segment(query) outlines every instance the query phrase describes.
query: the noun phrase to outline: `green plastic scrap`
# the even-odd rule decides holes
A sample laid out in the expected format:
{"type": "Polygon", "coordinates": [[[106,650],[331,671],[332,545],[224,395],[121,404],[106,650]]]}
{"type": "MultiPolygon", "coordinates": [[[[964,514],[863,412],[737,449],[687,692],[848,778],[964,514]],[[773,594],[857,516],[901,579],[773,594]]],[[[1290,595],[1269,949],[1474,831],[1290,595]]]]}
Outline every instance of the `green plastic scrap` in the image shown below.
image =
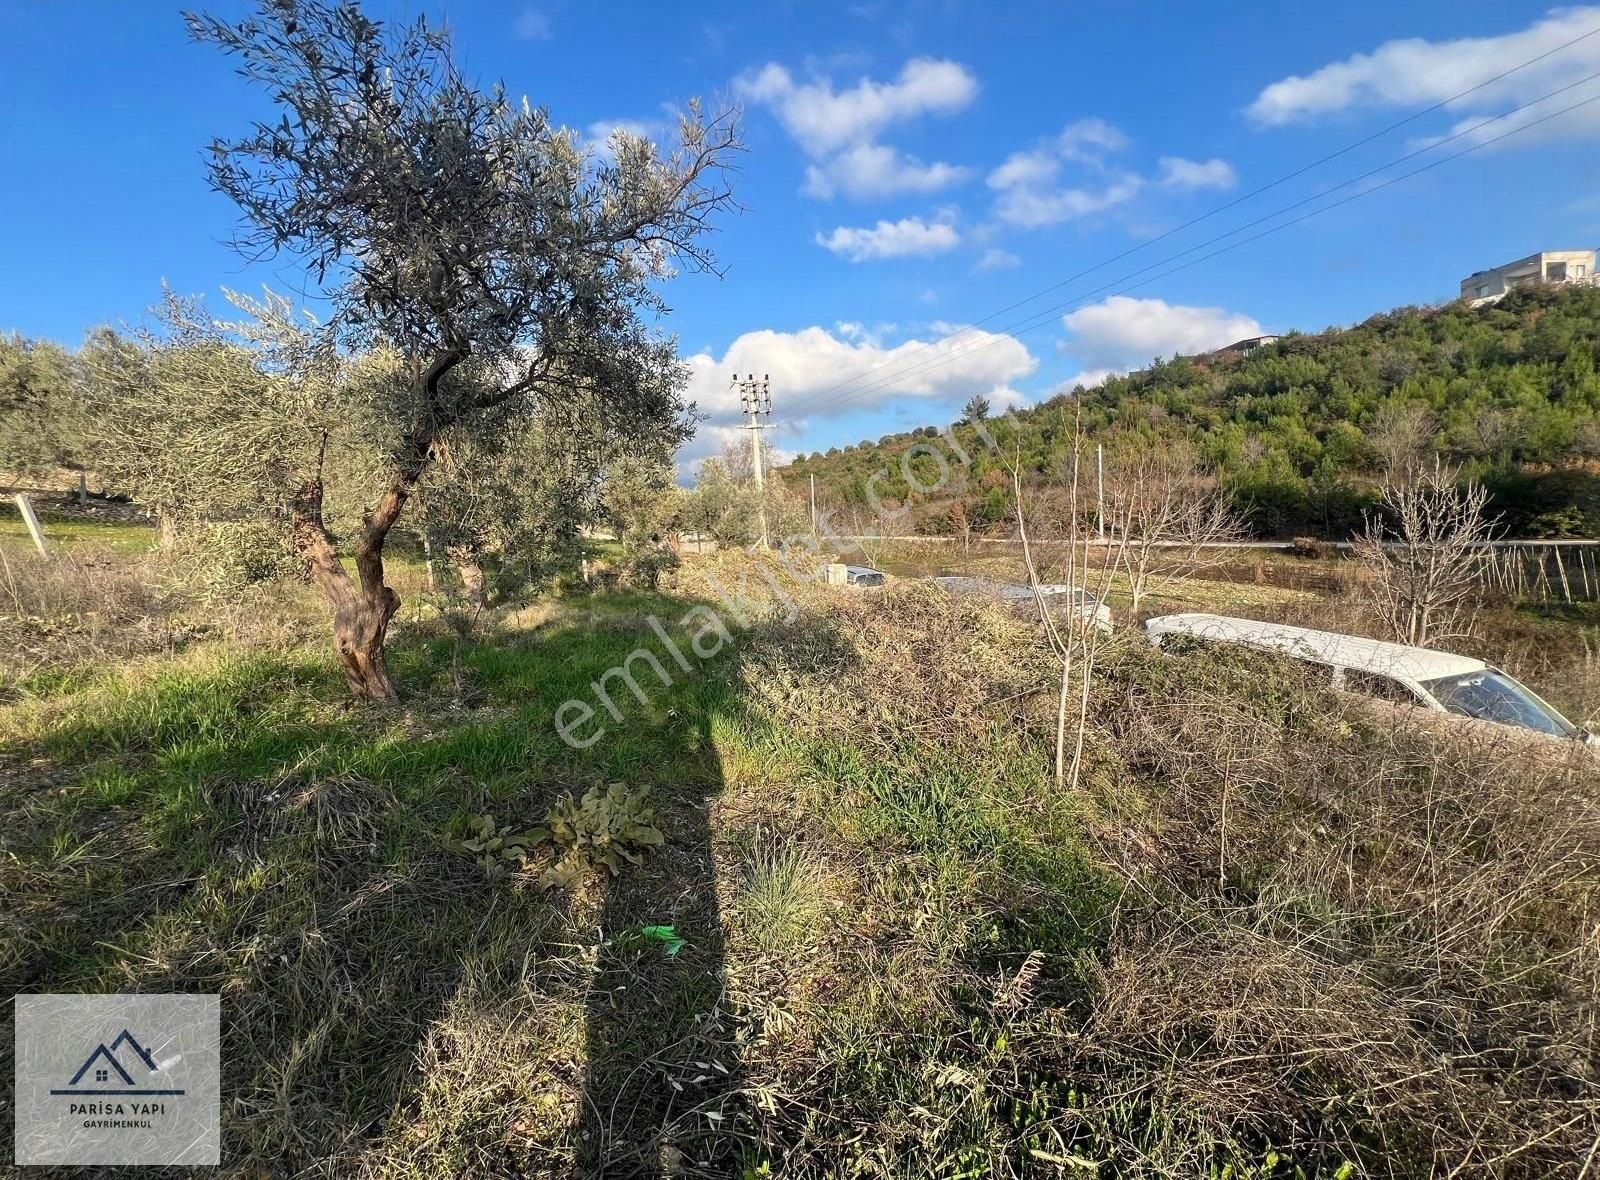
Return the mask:
{"type": "Polygon", "coordinates": [[[677,933],[674,926],[670,925],[643,926],[639,932],[645,939],[660,942],[663,946],[668,956],[676,956],[684,947],[687,943],[677,933]]]}

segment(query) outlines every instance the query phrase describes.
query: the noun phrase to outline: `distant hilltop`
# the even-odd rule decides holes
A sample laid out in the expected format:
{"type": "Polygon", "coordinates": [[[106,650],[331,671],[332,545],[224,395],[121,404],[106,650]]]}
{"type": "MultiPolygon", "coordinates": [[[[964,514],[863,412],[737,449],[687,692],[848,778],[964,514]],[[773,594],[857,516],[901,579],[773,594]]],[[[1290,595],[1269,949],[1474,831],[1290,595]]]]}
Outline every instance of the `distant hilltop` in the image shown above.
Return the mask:
{"type": "MultiPolygon", "coordinates": [[[[1376,472],[1398,432],[1423,430],[1422,442],[1488,485],[1507,530],[1521,537],[1600,537],[1600,382],[1600,288],[1592,283],[1594,251],[1547,252],[1473,277],[1472,287],[1506,285],[1499,294],[1379,314],[1352,328],[1248,338],[1209,353],[1161,362],[1143,371],[1109,378],[1096,388],[1064,391],[994,427],[1016,431],[1003,440],[1007,459],[1019,450],[1027,471],[1058,480],[1069,464],[1075,407],[1080,403],[1084,435],[1107,447],[1192,446],[1258,536],[1348,537],[1373,499],[1376,472]]],[[[956,423],[955,438],[971,462],[950,463],[950,478],[940,482],[937,460],[926,453],[947,424],[940,423],[799,458],[778,473],[802,492],[816,476],[818,502],[845,521],[868,512],[868,480],[880,506],[908,509],[896,519],[896,531],[1007,533],[1010,478],[999,455],[983,445],[973,425],[956,423]],[[914,495],[912,480],[939,491],[914,495]]]]}

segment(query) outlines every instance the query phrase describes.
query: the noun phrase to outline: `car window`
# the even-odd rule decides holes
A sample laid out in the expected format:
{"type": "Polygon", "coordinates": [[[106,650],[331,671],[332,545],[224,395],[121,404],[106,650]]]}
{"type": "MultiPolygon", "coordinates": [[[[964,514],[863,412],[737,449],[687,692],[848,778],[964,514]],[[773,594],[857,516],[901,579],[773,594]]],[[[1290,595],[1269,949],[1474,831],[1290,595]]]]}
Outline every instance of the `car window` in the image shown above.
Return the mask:
{"type": "Polygon", "coordinates": [[[1394,678],[1366,671],[1346,670],[1343,680],[1347,690],[1388,702],[1414,705],[1420,703],[1412,690],[1394,678]]]}
{"type": "Polygon", "coordinates": [[[1528,728],[1539,732],[1562,737],[1574,736],[1577,730],[1553,709],[1508,676],[1492,669],[1427,681],[1423,684],[1447,710],[1470,717],[1528,728]]]}

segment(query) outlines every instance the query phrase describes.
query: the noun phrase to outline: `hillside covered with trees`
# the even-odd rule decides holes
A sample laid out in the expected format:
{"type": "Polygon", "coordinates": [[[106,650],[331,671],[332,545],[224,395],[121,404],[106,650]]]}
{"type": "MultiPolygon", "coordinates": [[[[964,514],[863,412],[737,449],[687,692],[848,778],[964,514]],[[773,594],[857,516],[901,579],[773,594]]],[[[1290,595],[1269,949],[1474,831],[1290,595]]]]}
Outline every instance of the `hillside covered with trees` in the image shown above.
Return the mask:
{"type": "Polygon", "coordinates": [[[1313,534],[1333,538],[1349,537],[1375,499],[1375,476],[1398,450],[1432,451],[1490,489],[1492,508],[1512,536],[1600,537],[1600,378],[1595,371],[1600,339],[1600,287],[1516,290],[1495,305],[1400,308],[1348,329],[1291,335],[1247,355],[1225,353],[1173,358],[1089,390],[1075,389],[985,427],[999,445],[987,446],[971,421],[955,425],[954,438],[972,461],[962,465],[946,445],[952,477],[935,493],[916,495],[908,479],[926,488],[939,481],[940,462],[927,445],[942,432],[936,426],[799,458],[782,472],[796,486],[815,473],[821,501],[848,516],[869,503],[868,480],[878,501],[892,509],[910,505],[918,532],[1005,531],[1009,507],[1006,462],[1019,453],[1026,472],[1058,478],[1069,461],[1077,405],[1086,441],[1106,443],[1108,455],[1157,444],[1192,449],[1257,535],[1313,534]]]}

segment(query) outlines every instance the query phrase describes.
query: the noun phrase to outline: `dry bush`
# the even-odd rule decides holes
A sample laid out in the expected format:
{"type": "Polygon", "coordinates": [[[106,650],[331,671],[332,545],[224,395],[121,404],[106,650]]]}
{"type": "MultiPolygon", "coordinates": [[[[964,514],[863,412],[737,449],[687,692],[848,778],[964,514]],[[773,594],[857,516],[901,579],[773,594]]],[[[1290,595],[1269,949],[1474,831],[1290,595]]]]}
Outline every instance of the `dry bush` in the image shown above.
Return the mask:
{"type": "Polygon", "coordinates": [[[306,584],[294,579],[241,582],[229,588],[214,580],[201,585],[192,579],[194,568],[185,555],[133,557],[82,546],[45,557],[13,550],[0,551],[0,697],[31,682],[112,660],[176,650],[204,638],[221,638],[247,646],[278,646],[302,642],[324,630],[306,584]]]}
{"type": "Polygon", "coordinates": [[[142,566],[110,553],[79,550],[46,558],[34,554],[0,550],[0,685],[12,686],[32,675],[95,658],[159,649],[171,640],[170,597],[150,583],[142,566]]]}
{"type": "Polygon", "coordinates": [[[1600,800],[1594,768],[1466,740],[1320,687],[1302,666],[1224,650],[1167,656],[1130,641],[1114,643],[1095,687],[1083,791],[1076,800],[1027,797],[1048,788],[1042,775],[1014,795],[997,779],[995,734],[1019,735],[1041,770],[1050,738],[1051,667],[1036,627],[987,605],[901,585],[883,599],[840,595],[825,627],[813,618],[763,631],[745,650],[744,675],[763,708],[823,745],[851,744],[879,760],[837,770],[816,802],[845,815],[891,805],[908,809],[892,844],[870,831],[862,860],[834,887],[852,899],[810,966],[778,983],[739,976],[741,1000],[782,1022],[747,1072],[779,1109],[827,1110],[797,1126],[778,1116],[767,1130],[813,1170],[849,1157],[868,1172],[945,1150],[1006,1176],[1056,1161],[1096,1161],[1126,1176],[1277,1175],[1272,1160],[1317,1176],[1577,1176],[1600,1131],[1600,942],[1600,800]],[[952,854],[975,821],[962,799],[983,813],[980,847],[1032,827],[1051,847],[1065,816],[1083,815],[1082,839],[1121,897],[1108,921],[1087,929],[1091,951],[1006,959],[998,977],[978,949],[982,932],[1073,905],[1059,885],[952,854]],[[965,759],[973,776],[948,793],[940,785],[947,756],[965,759]],[[892,1087],[856,1074],[890,1058],[901,1073],[892,1087]],[[917,830],[949,843],[943,852],[919,851],[917,830]],[[850,946],[847,973],[828,964],[850,946]]]}
{"type": "Polygon", "coordinates": [[[1100,798],[1102,845],[1143,899],[1096,970],[1101,994],[1079,1049],[1111,1083],[1202,1113],[1218,1137],[1248,1134],[1304,1157],[1360,1160],[1375,1174],[1573,1175],[1600,1133],[1600,1073],[1595,998],[1600,992],[1600,805],[1593,766],[1527,758],[1525,750],[1467,744],[1389,713],[1383,725],[1359,704],[1313,688],[1298,669],[1215,653],[1136,660],[1103,723],[1130,772],[1100,798]]]}
{"type": "Polygon", "coordinates": [[[1469,633],[1491,556],[1486,546],[1499,532],[1495,521],[1486,515],[1488,491],[1479,483],[1459,484],[1459,469],[1436,459],[1431,469],[1421,469],[1385,483],[1378,514],[1368,516],[1364,530],[1352,540],[1352,555],[1369,572],[1370,611],[1392,640],[1418,646],[1431,646],[1469,633]]]}
{"type": "Polygon", "coordinates": [[[744,654],[744,674],[749,691],[779,714],[802,723],[815,734],[884,749],[927,744],[983,746],[983,736],[999,723],[1043,725],[1054,665],[1038,625],[976,595],[956,596],[926,582],[895,584],[887,594],[834,593],[826,620],[809,614],[767,630],[744,654]],[[829,691],[814,692],[814,679],[822,679],[829,691]]]}

